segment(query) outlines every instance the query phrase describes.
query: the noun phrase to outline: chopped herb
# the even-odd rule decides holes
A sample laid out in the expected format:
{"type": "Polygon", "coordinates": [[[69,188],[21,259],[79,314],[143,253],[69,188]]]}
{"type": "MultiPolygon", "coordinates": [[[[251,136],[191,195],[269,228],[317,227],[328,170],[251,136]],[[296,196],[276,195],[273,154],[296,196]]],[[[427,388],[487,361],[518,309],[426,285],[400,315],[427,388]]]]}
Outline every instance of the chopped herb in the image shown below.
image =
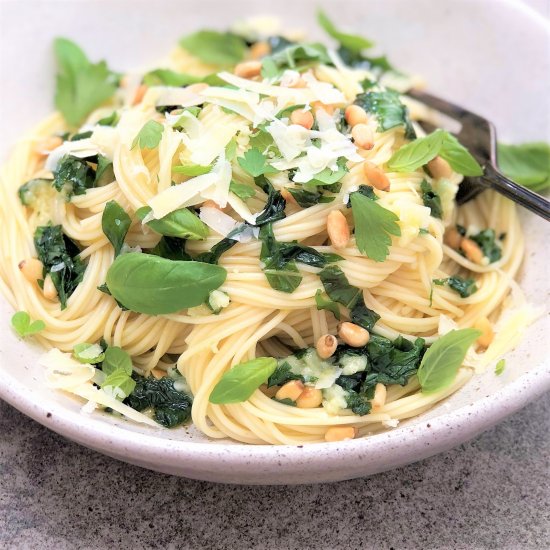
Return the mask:
{"type": "Polygon", "coordinates": [[[268,379],[267,384],[268,387],[276,386],[280,386],[288,381],[293,380],[297,380],[304,381],[303,376],[293,373],[290,366],[287,362],[283,361],[279,361],[276,368],[273,372],[268,379]]]}
{"type": "Polygon", "coordinates": [[[506,362],[504,358],[502,358],[496,363],[495,370],[495,374],[498,376],[500,376],[504,371],[506,364],[506,362]]]}
{"type": "Polygon", "coordinates": [[[453,276],[443,279],[433,279],[434,284],[441,286],[442,285],[448,285],[452,289],[456,291],[462,298],[466,298],[470,296],[478,290],[478,289],[473,278],[464,279],[458,276],[453,276]]]}
{"type": "Polygon", "coordinates": [[[186,36],[179,40],[180,46],[205,63],[223,66],[229,66],[237,64],[244,58],[246,51],[246,44],[243,38],[232,33],[226,32],[220,32],[212,30],[201,30],[186,36]]]}
{"type": "Polygon", "coordinates": [[[257,176],[255,180],[256,185],[269,195],[264,210],[256,217],[255,224],[257,226],[261,226],[284,218],[285,214],[284,210],[286,206],[286,202],[279,191],[275,190],[272,184],[263,176],[257,176]]]}
{"type": "Polygon", "coordinates": [[[114,176],[113,163],[110,159],[102,155],[98,155],[98,159],[95,176],[94,183],[94,187],[97,187],[113,182],[115,178],[114,176]]]}
{"type": "Polygon", "coordinates": [[[324,297],[322,292],[319,288],[315,295],[316,306],[318,310],[327,310],[333,313],[333,314],[337,320],[340,320],[341,318],[340,310],[338,304],[334,301],[327,297],[324,297]]]}
{"type": "Polygon", "coordinates": [[[153,249],[149,250],[149,254],[156,255],[168,259],[179,261],[187,261],[192,260],[191,256],[185,251],[185,240],[180,238],[163,236],[158,243],[153,249]]]}
{"type": "Polygon", "coordinates": [[[279,403],[284,405],[296,407],[296,402],[290,399],[291,398],[278,399],[275,397],[273,397],[272,400],[279,403]]]}
{"type": "Polygon", "coordinates": [[[45,329],[45,325],[44,321],[40,320],[31,321],[29,314],[24,311],[18,311],[11,317],[11,325],[15,332],[22,338],[33,335],[45,329]]]}
{"type": "Polygon", "coordinates": [[[498,243],[497,245],[495,231],[492,229],[486,229],[470,237],[470,238],[479,245],[485,257],[488,258],[490,263],[500,260],[502,256],[502,249],[498,243]]]}
{"type": "Polygon", "coordinates": [[[249,174],[254,177],[257,177],[266,174],[272,174],[277,172],[277,170],[267,163],[267,159],[261,151],[255,148],[246,150],[244,157],[238,157],[237,160],[240,166],[249,174]]]}
{"type": "Polygon", "coordinates": [[[35,207],[39,204],[41,197],[45,197],[50,193],[56,194],[52,189],[53,179],[37,178],[28,181],[18,189],[18,195],[21,203],[26,206],[35,207]]]}
{"type": "Polygon", "coordinates": [[[105,358],[105,351],[103,347],[99,344],[92,344],[84,342],[77,344],[73,347],[73,355],[79,362],[87,364],[94,364],[101,363],[105,358]]]}
{"type": "Polygon", "coordinates": [[[222,254],[230,249],[240,241],[233,238],[249,228],[251,226],[245,222],[237,227],[224,238],[220,240],[217,244],[213,246],[209,252],[204,252],[197,257],[197,260],[203,262],[213,264],[217,264],[222,254]]]}
{"type": "Polygon", "coordinates": [[[426,179],[421,182],[421,187],[422,199],[425,206],[430,208],[432,216],[441,219],[443,213],[441,199],[438,193],[434,191],[432,187],[426,179]]]}
{"type": "Polygon", "coordinates": [[[54,178],[52,184],[58,192],[63,192],[68,200],[73,195],[80,195],[85,194],[87,190],[95,186],[96,174],[93,168],[87,160],[69,155],[65,155],[59,162],[53,173],[54,178]]]}
{"type": "Polygon", "coordinates": [[[164,128],[162,124],[154,120],[149,120],[141,129],[132,143],[131,149],[138,146],[142,149],[146,148],[151,149],[157,148],[161,140],[164,128]]]}
{"type": "Polygon", "coordinates": [[[508,177],[517,183],[525,186],[537,192],[544,191],[550,187],[550,144],[542,142],[535,142],[518,145],[498,144],[498,165],[502,172],[508,177]]]}
{"type": "Polygon", "coordinates": [[[65,309],[68,299],[82,280],[86,266],[79,257],[79,249],[73,241],[63,234],[61,226],[38,226],[34,235],[34,242],[38,257],[44,266],[44,275],[49,274],[56,289],[61,305],[61,309],[65,309]]]}
{"type": "Polygon", "coordinates": [[[317,191],[310,191],[305,189],[299,188],[287,188],[287,190],[293,197],[299,205],[299,206],[303,208],[307,208],[315,205],[319,203],[325,203],[332,202],[335,197],[324,196],[323,194],[317,191]]]}

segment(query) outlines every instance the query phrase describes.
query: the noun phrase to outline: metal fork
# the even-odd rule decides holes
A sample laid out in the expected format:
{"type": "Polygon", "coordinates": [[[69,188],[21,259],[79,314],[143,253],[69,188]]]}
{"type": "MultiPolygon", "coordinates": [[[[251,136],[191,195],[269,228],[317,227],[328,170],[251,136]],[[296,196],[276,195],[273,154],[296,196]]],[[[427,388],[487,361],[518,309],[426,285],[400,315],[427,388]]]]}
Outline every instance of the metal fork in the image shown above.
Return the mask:
{"type": "MultiPolygon", "coordinates": [[[[528,189],[515,183],[503,175],[498,168],[496,131],[494,125],[486,119],[461,107],[437,97],[417,90],[412,90],[407,93],[412,98],[426,105],[432,109],[454,120],[460,124],[461,128],[456,137],[469,151],[476,159],[485,171],[482,177],[466,177],[460,185],[456,199],[458,204],[463,204],[472,199],[485,189],[491,188],[550,222],[550,201],[528,189]]],[[[436,125],[427,122],[421,121],[422,126],[428,131],[436,130],[436,125]]]]}

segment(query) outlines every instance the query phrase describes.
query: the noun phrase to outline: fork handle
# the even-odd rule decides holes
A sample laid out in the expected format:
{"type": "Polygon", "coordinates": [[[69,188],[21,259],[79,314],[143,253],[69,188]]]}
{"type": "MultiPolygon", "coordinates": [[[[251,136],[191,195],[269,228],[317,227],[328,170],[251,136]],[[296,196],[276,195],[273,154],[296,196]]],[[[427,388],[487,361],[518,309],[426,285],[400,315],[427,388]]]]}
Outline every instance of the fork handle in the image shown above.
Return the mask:
{"type": "Polygon", "coordinates": [[[485,174],[481,178],[485,184],[514,202],[524,207],[545,219],[550,222],[550,201],[525,187],[517,184],[504,176],[496,167],[488,163],[485,167],[485,174]]]}

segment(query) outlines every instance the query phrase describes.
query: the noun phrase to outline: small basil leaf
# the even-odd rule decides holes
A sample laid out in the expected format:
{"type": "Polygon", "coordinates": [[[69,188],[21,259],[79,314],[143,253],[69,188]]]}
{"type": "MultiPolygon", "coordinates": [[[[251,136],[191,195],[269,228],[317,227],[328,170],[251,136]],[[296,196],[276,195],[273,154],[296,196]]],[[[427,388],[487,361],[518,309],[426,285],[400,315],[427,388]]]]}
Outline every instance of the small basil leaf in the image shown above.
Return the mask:
{"type": "MultiPolygon", "coordinates": [[[[204,240],[208,235],[208,227],[192,212],[187,208],[181,208],[170,213],[160,219],[147,221],[146,225],[158,233],[165,236],[193,240],[204,240]]],[[[136,211],[136,215],[141,221],[151,212],[151,208],[145,205],[136,211]]]]}
{"type": "Polygon", "coordinates": [[[217,289],[226,279],[226,270],[218,266],[199,262],[175,261],[148,254],[128,253],[117,257],[107,272],[106,283],[113,297],[130,310],[151,315],[173,313],[182,309],[200,305],[207,299],[210,291],[217,289]]]}
{"type": "Polygon", "coordinates": [[[245,201],[255,196],[256,194],[254,189],[248,185],[235,182],[236,181],[231,181],[229,190],[242,200],[245,201]]]}
{"type": "Polygon", "coordinates": [[[463,362],[469,348],[481,334],[481,331],[469,328],[470,329],[453,330],[441,337],[432,344],[426,352],[418,370],[418,377],[423,393],[434,393],[447,387],[453,382],[459,369],[463,362]]]}
{"type": "Polygon", "coordinates": [[[89,364],[96,364],[102,362],[105,358],[105,354],[103,349],[101,345],[97,344],[92,344],[84,342],[77,344],[73,347],[73,355],[79,362],[89,364]]]}
{"type": "Polygon", "coordinates": [[[121,370],[115,370],[107,375],[101,384],[102,389],[116,399],[122,401],[130,395],[136,386],[136,383],[129,374],[121,370]]]}
{"type": "Polygon", "coordinates": [[[319,288],[315,295],[316,306],[318,310],[327,310],[333,313],[333,314],[338,321],[341,317],[340,310],[338,304],[330,299],[323,296],[322,292],[319,288]]]}
{"type": "Polygon", "coordinates": [[[12,327],[19,336],[23,338],[30,336],[39,332],[45,328],[45,323],[41,320],[37,320],[31,323],[30,317],[28,313],[24,311],[19,311],[14,314],[11,319],[11,323],[12,327]]]}
{"type": "Polygon", "coordinates": [[[132,375],[132,361],[130,355],[120,347],[110,346],[105,351],[105,356],[102,363],[102,370],[105,374],[109,375],[116,371],[120,371],[128,375],[132,375]]]}
{"type": "Polygon", "coordinates": [[[403,146],[397,151],[392,156],[388,162],[388,168],[399,172],[410,171],[414,171],[421,166],[425,165],[439,154],[446,133],[441,130],[436,130],[435,132],[425,137],[417,139],[403,146]]]}
{"type": "Polygon", "coordinates": [[[445,131],[444,136],[443,144],[441,149],[439,155],[448,162],[453,170],[466,176],[479,176],[483,175],[483,170],[476,160],[468,151],[465,147],[461,145],[455,137],[449,133],[445,131]]]}
{"type": "Polygon", "coordinates": [[[261,384],[266,383],[268,379],[275,370],[277,366],[276,359],[269,357],[261,357],[235,366],[225,373],[210,394],[209,401],[215,404],[220,404],[239,403],[247,400],[261,384]]]}
{"type": "Polygon", "coordinates": [[[102,228],[103,232],[107,237],[113,247],[115,252],[115,256],[118,256],[124,243],[124,241],[131,224],[131,218],[119,204],[116,201],[112,200],[106,203],[102,216],[102,228]]]}
{"type": "Polygon", "coordinates": [[[421,181],[421,189],[423,204],[430,208],[432,216],[437,218],[442,219],[443,212],[441,200],[439,194],[434,191],[432,187],[426,180],[421,181]]]}

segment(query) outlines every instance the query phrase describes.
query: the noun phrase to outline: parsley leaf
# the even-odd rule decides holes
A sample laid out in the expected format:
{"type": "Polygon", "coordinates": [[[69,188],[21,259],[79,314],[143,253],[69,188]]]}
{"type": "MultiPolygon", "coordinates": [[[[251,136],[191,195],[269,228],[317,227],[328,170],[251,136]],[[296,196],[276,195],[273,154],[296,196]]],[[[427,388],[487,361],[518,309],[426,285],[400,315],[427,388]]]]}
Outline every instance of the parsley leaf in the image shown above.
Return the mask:
{"type": "Polygon", "coordinates": [[[325,31],[329,35],[340,43],[346,49],[354,53],[360,53],[363,49],[367,49],[374,46],[374,42],[357,35],[350,34],[339,31],[332,22],[322,10],[319,10],[317,14],[317,19],[319,24],[325,31]]]}
{"type": "Polygon", "coordinates": [[[117,84],[117,78],[108,68],[104,61],[94,64],[90,62],[82,50],[73,42],[65,38],[56,38],[54,42],[54,50],[59,68],[55,98],[56,108],[61,112],[68,123],[72,126],[78,126],[88,114],[112,96],[116,90],[117,84]]]}
{"type": "Polygon", "coordinates": [[[132,149],[138,145],[141,149],[145,148],[152,149],[157,148],[161,140],[164,128],[163,125],[158,122],[150,119],[142,128],[134,140],[131,147],[132,149]]]}
{"type": "Polygon", "coordinates": [[[250,198],[255,197],[256,193],[254,189],[248,185],[239,183],[231,180],[229,191],[233,193],[242,200],[245,201],[250,198]]]}
{"type": "Polygon", "coordinates": [[[357,246],[360,251],[375,261],[380,262],[384,261],[389,253],[389,248],[392,242],[390,235],[401,236],[401,230],[397,223],[399,219],[394,213],[382,207],[373,200],[358,192],[353,192],[350,196],[355,227],[355,234],[357,246]]]}
{"type": "Polygon", "coordinates": [[[232,33],[209,30],[201,30],[181,38],[179,43],[182,48],[206,63],[222,66],[228,66],[237,64],[244,58],[246,51],[246,44],[244,39],[232,33]]]}
{"type": "Polygon", "coordinates": [[[518,145],[498,144],[498,163],[499,167],[504,174],[517,183],[525,186],[537,192],[543,191],[550,188],[550,144],[542,142],[535,142],[518,145]]]}
{"type": "Polygon", "coordinates": [[[11,319],[11,323],[12,327],[18,335],[22,338],[33,335],[41,331],[45,328],[45,323],[41,320],[37,320],[32,322],[28,313],[24,311],[18,311],[13,315],[11,319]]]}
{"type": "Polygon", "coordinates": [[[242,169],[253,177],[257,177],[266,174],[272,174],[277,172],[277,170],[268,164],[265,156],[260,150],[253,148],[246,151],[243,157],[238,157],[237,160],[242,169]]]}
{"type": "Polygon", "coordinates": [[[442,207],[441,199],[438,193],[434,191],[432,187],[426,179],[421,182],[421,194],[424,206],[426,206],[430,208],[432,216],[437,218],[442,219],[443,210],[442,207]]]}

